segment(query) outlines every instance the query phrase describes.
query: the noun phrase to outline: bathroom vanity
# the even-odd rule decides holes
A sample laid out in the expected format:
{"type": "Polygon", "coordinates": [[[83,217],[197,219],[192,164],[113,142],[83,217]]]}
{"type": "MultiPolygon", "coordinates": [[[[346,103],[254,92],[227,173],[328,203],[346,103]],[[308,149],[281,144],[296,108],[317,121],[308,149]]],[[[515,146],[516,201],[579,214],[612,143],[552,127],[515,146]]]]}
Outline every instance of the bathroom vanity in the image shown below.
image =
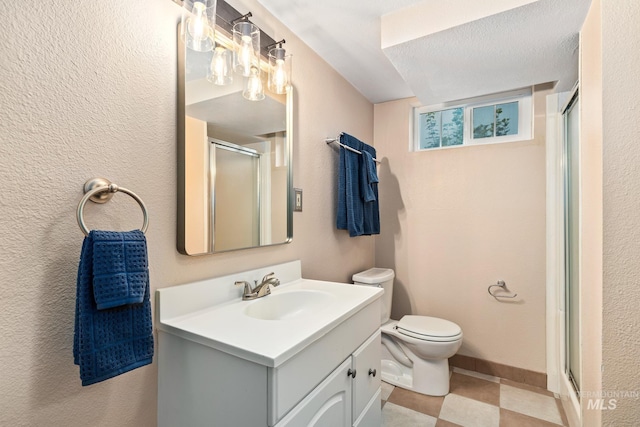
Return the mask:
{"type": "Polygon", "coordinates": [[[302,279],[299,260],[279,265],[157,291],[159,388],[158,393],[158,426],[267,426],[271,427],[322,426],[380,426],[380,340],[379,325],[381,289],[302,279]],[[241,301],[242,289],[233,286],[235,281],[244,280],[251,282],[273,271],[282,283],[267,296],[250,301],[241,301]]]}

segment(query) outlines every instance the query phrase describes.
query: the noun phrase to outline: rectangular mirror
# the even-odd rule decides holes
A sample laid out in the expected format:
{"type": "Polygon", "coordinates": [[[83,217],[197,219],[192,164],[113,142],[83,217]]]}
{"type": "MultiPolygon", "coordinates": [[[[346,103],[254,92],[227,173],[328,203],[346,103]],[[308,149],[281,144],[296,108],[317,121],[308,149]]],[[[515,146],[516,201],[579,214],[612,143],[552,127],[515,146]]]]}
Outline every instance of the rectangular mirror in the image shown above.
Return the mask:
{"type": "Polygon", "coordinates": [[[259,101],[246,100],[243,96],[244,76],[234,75],[232,84],[218,86],[206,79],[214,52],[199,52],[187,49],[178,35],[178,243],[178,251],[189,256],[286,243],[292,240],[292,151],[291,142],[293,89],[289,88],[285,95],[274,94],[267,90],[266,71],[262,70],[262,76],[265,98],[259,101]]]}

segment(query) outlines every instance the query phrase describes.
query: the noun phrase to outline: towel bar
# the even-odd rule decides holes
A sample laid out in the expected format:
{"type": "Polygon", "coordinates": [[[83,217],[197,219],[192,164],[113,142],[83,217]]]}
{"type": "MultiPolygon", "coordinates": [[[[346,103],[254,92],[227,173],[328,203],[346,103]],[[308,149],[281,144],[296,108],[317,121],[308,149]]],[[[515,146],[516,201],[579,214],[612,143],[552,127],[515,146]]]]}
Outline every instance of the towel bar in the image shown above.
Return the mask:
{"type": "Polygon", "coordinates": [[[97,203],[105,203],[110,200],[114,193],[119,192],[125,193],[132,197],[139,205],[143,212],[143,224],[141,228],[142,233],[146,233],[149,221],[148,212],[144,203],[135,193],[127,189],[114,184],[103,178],[93,178],[84,183],[84,189],[85,195],[79,202],[76,213],[78,225],[85,235],[89,235],[89,231],[84,222],[83,216],[84,206],[88,200],[97,203]]]}
{"type": "MultiPolygon", "coordinates": [[[[337,137],[335,138],[325,138],[325,142],[328,144],[334,143],[341,147],[345,148],[347,150],[358,154],[362,154],[361,152],[355,149],[345,145],[339,142],[341,138],[337,137]]],[[[379,163],[381,163],[381,161],[375,158],[373,158],[374,162],[379,163]]]]}

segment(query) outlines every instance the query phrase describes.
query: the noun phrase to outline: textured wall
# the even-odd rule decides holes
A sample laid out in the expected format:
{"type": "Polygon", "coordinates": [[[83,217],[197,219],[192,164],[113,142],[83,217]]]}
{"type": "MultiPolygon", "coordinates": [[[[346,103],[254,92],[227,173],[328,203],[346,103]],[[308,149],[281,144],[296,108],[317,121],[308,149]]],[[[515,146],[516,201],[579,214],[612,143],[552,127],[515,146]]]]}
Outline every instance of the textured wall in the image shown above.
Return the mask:
{"type": "Polygon", "coordinates": [[[534,139],[529,141],[414,152],[409,152],[411,108],[416,99],[407,99],[375,105],[375,146],[384,158],[380,171],[380,185],[382,233],[376,244],[376,262],[378,266],[394,268],[396,272],[392,318],[398,318],[408,313],[441,317],[458,323],[465,334],[460,354],[545,373],[545,90],[534,95],[534,139]],[[487,294],[487,286],[503,279],[519,296],[515,302],[497,301],[487,294]]]}
{"type": "MultiPolygon", "coordinates": [[[[602,1],[602,80],[603,142],[603,203],[604,207],[603,240],[603,328],[602,355],[603,363],[602,386],[604,391],[623,391],[640,392],[640,376],[637,371],[640,358],[640,311],[638,307],[640,300],[640,229],[639,225],[640,197],[640,149],[638,142],[640,131],[640,85],[637,77],[640,73],[640,33],[638,29],[640,22],[640,3],[635,0],[621,0],[616,2],[602,1]]],[[[637,426],[640,421],[639,400],[628,398],[618,398],[616,410],[602,412],[602,421],[604,426],[637,426]]]]}
{"type": "MultiPolygon", "coordinates": [[[[48,0],[27,5],[0,2],[0,14],[4,19],[0,41],[0,184],[0,230],[4,252],[0,260],[0,426],[155,426],[157,374],[155,364],[89,387],[81,388],[77,368],[71,363],[76,271],[82,236],[75,222],[75,208],[82,195],[81,186],[88,177],[103,176],[140,194],[150,210],[149,247],[152,289],[301,258],[305,277],[347,281],[354,272],[374,265],[373,240],[367,237],[352,239],[334,228],[336,154],[322,140],[344,129],[370,142],[373,128],[373,107],[321,59],[273,19],[253,0],[247,0],[247,8],[233,2],[244,13],[250,8],[259,23],[276,38],[287,38],[287,47],[294,55],[294,83],[296,87],[295,162],[294,185],[305,189],[304,212],[294,214],[294,242],[289,245],[193,258],[176,253],[176,26],[180,9],[170,0],[88,2],[48,0]]],[[[138,228],[142,217],[136,203],[119,193],[107,205],[87,205],[86,220],[90,228],[125,229],[138,228]]]]}

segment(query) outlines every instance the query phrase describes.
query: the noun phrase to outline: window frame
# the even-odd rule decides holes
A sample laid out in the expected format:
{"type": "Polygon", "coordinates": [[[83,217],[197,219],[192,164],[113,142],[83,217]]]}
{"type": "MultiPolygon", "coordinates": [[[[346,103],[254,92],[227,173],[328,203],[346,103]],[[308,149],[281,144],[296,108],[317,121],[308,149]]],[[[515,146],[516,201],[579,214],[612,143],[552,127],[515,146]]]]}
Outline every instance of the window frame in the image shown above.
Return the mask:
{"type": "MultiPolygon", "coordinates": [[[[417,106],[413,108],[413,132],[412,151],[426,151],[457,148],[472,146],[529,140],[533,139],[533,92],[531,87],[458,101],[426,106],[417,106]],[[463,144],[425,148],[421,148],[420,115],[435,112],[448,110],[463,107],[463,144]],[[518,102],[518,134],[498,136],[483,138],[473,138],[473,109],[481,107],[510,103],[511,102],[518,102]]],[[[440,144],[442,144],[442,138],[440,134],[440,144]]]]}

